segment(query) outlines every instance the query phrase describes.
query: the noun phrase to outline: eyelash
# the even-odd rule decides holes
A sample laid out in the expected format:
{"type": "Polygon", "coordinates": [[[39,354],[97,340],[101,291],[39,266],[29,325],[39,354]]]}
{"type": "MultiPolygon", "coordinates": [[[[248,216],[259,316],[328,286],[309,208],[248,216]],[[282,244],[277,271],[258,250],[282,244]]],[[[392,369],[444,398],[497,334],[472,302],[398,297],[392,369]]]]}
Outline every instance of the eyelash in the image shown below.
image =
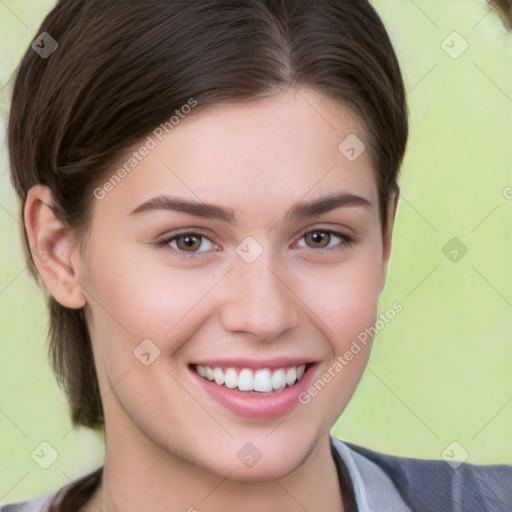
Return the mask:
{"type": "MultiPolygon", "coordinates": [[[[343,233],[328,229],[314,228],[302,233],[299,240],[309,234],[317,232],[336,236],[343,241],[334,248],[327,249],[323,248],[309,248],[315,252],[327,253],[341,250],[347,246],[354,244],[357,241],[351,236],[343,233]]],[[[184,231],[177,233],[173,233],[172,235],[168,235],[155,241],[153,244],[159,248],[167,247],[173,241],[180,237],[191,235],[210,240],[215,245],[206,235],[200,232],[192,231],[184,231]]],[[[199,252],[188,252],[170,248],[178,258],[189,260],[205,253],[199,252]]]]}

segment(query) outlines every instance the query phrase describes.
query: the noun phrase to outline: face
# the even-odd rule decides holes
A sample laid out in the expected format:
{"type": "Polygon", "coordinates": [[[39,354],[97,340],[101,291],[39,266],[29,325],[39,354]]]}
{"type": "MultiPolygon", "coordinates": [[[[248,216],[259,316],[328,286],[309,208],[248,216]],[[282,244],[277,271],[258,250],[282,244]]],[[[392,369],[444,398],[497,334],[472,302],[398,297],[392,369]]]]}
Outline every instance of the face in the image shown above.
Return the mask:
{"type": "Polygon", "coordinates": [[[305,89],[236,105],[220,106],[187,118],[159,140],[131,172],[94,203],[88,250],[78,270],[88,304],[86,310],[106,416],[107,447],[126,446],[149,453],[163,464],[195,464],[208,471],[244,481],[284,476],[296,468],[314,449],[319,439],[326,436],[353,394],[369,357],[371,341],[353,348],[359,334],[375,323],[378,299],[385,280],[387,257],[379,217],[377,187],[367,150],[354,160],[338,147],[351,133],[364,142],[366,138],[356,116],[346,107],[305,89]],[[253,467],[243,461],[262,456],[253,467]]]}

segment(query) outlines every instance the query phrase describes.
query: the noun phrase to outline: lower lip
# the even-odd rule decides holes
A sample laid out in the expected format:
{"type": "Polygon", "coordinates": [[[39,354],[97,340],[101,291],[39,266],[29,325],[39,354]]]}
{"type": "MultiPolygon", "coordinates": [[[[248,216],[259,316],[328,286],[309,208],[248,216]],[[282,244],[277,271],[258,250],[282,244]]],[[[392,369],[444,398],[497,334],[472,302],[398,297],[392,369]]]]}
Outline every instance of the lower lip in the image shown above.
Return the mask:
{"type": "Polygon", "coordinates": [[[287,387],[281,391],[265,394],[250,394],[230,389],[225,386],[221,386],[198,375],[192,367],[190,370],[203,388],[214,400],[234,413],[240,416],[257,419],[273,419],[288,413],[298,402],[298,396],[307,389],[313,377],[315,365],[312,365],[299,381],[291,387],[287,387]]]}

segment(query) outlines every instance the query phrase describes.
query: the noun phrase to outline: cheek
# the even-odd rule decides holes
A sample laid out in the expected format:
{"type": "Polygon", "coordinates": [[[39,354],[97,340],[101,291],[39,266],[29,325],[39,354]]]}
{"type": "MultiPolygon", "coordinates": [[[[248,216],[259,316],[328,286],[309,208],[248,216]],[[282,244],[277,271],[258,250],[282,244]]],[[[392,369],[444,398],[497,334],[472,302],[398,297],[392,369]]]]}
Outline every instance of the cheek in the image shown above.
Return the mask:
{"type": "Polygon", "coordinates": [[[102,378],[107,377],[111,385],[125,375],[128,371],[137,370],[131,378],[143,367],[135,355],[140,351],[145,354],[147,346],[161,357],[158,363],[177,353],[186,342],[209,316],[215,314],[210,293],[227,271],[222,268],[213,268],[209,271],[168,265],[145,249],[131,248],[120,251],[100,253],[99,246],[96,252],[96,271],[87,285],[92,301],[92,338],[95,343],[95,355],[100,373],[107,372],[102,378]],[[103,265],[98,263],[103,255],[103,265]]]}
{"type": "Polygon", "coordinates": [[[362,251],[342,264],[323,268],[317,268],[307,273],[307,279],[303,279],[301,289],[301,295],[308,306],[314,311],[324,327],[324,332],[336,353],[343,352],[347,344],[361,332],[375,322],[380,294],[381,272],[381,262],[375,255],[379,253],[375,251],[362,251]]]}
{"type": "Polygon", "coordinates": [[[179,329],[182,322],[205,298],[218,280],[222,278],[223,270],[216,268],[209,271],[202,269],[185,268],[164,263],[164,259],[157,256],[147,249],[130,248],[117,255],[109,255],[103,266],[96,266],[99,270],[95,273],[93,287],[103,308],[96,308],[100,316],[104,317],[108,323],[119,323],[128,332],[136,336],[154,337],[158,339],[166,337],[171,329],[179,329]]]}
{"type": "Polygon", "coordinates": [[[315,310],[322,321],[324,335],[329,344],[330,356],[319,369],[315,379],[300,400],[312,415],[323,416],[325,426],[334,424],[349,402],[365,370],[371,351],[372,341],[370,328],[375,324],[378,306],[380,275],[376,262],[370,263],[362,256],[343,268],[333,272],[321,287],[317,287],[315,292],[309,291],[310,296],[317,304],[315,310]]]}
{"type": "Polygon", "coordinates": [[[325,362],[319,371],[316,379],[303,397],[303,404],[319,411],[327,411],[327,424],[333,424],[348,404],[363,374],[369,359],[372,343],[372,339],[369,333],[376,320],[380,293],[381,273],[382,266],[377,247],[367,251],[360,251],[358,255],[345,264],[332,271],[322,285],[323,294],[318,288],[316,294],[322,319],[326,327],[324,331],[331,348],[331,359],[325,362]]]}

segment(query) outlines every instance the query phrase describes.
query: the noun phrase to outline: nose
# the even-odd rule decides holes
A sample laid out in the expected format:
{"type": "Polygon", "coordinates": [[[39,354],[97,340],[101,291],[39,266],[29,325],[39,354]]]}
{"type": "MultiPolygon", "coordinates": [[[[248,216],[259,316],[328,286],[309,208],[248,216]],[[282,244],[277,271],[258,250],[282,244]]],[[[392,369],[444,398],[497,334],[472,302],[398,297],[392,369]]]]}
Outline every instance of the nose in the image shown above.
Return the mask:
{"type": "Polygon", "coordinates": [[[289,275],[270,261],[263,253],[257,260],[248,264],[239,257],[235,263],[235,267],[228,275],[224,284],[225,298],[221,312],[221,322],[227,331],[249,333],[262,340],[273,340],[283,336],[285,332],[297,326],[299,321],[299,307],[300,303],[293,291],[290,281],[289,275]]]}

